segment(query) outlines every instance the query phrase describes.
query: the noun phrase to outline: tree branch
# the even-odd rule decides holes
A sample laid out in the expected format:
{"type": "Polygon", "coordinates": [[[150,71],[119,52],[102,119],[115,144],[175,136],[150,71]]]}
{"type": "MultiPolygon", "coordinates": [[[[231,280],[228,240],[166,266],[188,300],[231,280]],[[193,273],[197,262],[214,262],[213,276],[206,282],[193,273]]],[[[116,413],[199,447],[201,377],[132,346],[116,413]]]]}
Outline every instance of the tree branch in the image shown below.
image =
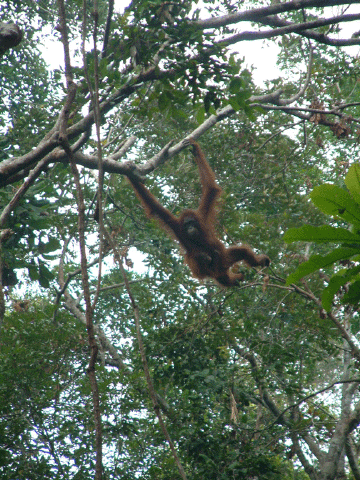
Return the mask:
{"type": "MultiPolygon", "coordinates": [[[[311,39],[319,43],[320,43],[332,46],[346,46],[357,45],[360,43],[360,39],[350,38],[352,39],[339,39],[333,38],[333,39],[322,33],[311,31],[307,30],[295,31],[294,32],[306,38],[311,39]]],[[[278,27],[285,27],[294,25],[276,16],[273,17],[264,18],[261,23],[269,26],[278,27]]],[[[335,24],[331,22],[336,18],[340,18],[340,21],[352,21],[358,19],[359,14],[353,14],[351,15],[346,15],[335,17],[330,18],[332,19],[323,19],[324,22],[329,22],[326,24],[335,24]],[[356,18],[352,18],[355,16],[356,18]]],[[[317,22],[321,22],[323,20],[317,20],[317,22]]],[[[310,22],[306,24],[309,25],[310,22]]],[[[317,26],[321,26],[320,24],[317,26]]]]}
{"type": "Polygon", "coordinates": [[[267,17],[281,13],[311,8],[316,8],[360,3],[360,1],[332,0],[293,0],[293,1],[281,3],[275,3],[269,6],[257,8],[219,17],[214,17],[202,20],[193,21],[192,23],[198,26],[202,29],[207,29],[218,28],[244,21],[251,21],[256,22],[265,17],[267,17]]]}
{"type": "Polygon", "coordinates": [[[309,29],[329,25],[337,24],[341,21],[345,22],[354,21],[360,19],[360,14],[352,14],[333,17],[329,19],[320,19],[313,21],[295,24],[278,19],[274,20],[271,18],[266,18],[260,23],[276,26],[276,22],[284,26],[272,30],[253,32],[242,32],[231,36],[216,43],[219,44],[228,46],[243,41],[247,41],[263,39],[267,39],[291,33],[295,33],[324,44],[342,46],[360,45],[360,39],[356,38],[346,39],[332,39],[321,33],[313,32],[308,32],[309,29]]]}

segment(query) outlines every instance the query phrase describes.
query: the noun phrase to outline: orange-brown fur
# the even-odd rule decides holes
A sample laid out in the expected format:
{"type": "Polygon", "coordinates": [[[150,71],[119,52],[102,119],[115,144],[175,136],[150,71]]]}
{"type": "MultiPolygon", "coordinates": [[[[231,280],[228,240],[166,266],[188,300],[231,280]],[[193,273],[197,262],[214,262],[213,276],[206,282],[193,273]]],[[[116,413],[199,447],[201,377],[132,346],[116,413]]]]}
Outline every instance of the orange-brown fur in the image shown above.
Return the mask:
{"type": "Polygon", "coordinates": [[[202,195],[198,209],[186,209],[179,217],[175,217],[169,210],[162,206],[147,188],[136,178],[128,177],[148,216],[157,218],[160,224],[177,239],[185,251],[184,258],[194,277],[201,279],[208,277],[215,279],[219,284],[227,287],[235,285],[244,278],[243,274],[230,272],[230,267],[237,262],[243,261],[250,267],[267,266],[271,263],[267,255],[256,255],[251,248],[245,245],[226,247],[218,238],[214,227],[216,214],[216,202],[221,194],[221,188],[217,185],[214,173],[208,163],[198,143],[194,139],[189,139],[189,143],[193,146],[194,158],[197,164],[202,188],[202,195]]]}

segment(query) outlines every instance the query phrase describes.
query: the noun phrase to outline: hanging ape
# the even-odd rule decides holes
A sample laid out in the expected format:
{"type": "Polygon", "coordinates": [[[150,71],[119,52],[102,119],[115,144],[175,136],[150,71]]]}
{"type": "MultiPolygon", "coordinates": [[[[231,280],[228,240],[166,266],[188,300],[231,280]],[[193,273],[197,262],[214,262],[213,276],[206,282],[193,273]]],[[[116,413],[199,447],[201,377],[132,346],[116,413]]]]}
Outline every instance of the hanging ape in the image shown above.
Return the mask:
{"type": "Polygon", "coordinates": [[[216,202],[222,191],[216,182],[215,176],[204,155],[198,143],[194,139],[189,139],[189,143],[193,146],[194,159],[197,164],[202,188],[202,194],[199,207],[195,210],[191,209],[185,209],[179,217],[175,217],[169,210],[162,206],[147,188],[138,180],[132,177],[129,179],[146,212],[147,216],[156,218],[164,229],[172,234],[179,242],[185,251],[185,261],[195,278],[202,279],[209,277],[217,281],[220,285],[228,287],[236,285],[244,278],[243,273],[234,273],[230,271],[230,267],[237,262],[243,261],[250,267],[269,266],[271,260],[265,255],[256,255],[251,248],[245,245],[226,247],[218,238],[215,230],[216,202]]]}

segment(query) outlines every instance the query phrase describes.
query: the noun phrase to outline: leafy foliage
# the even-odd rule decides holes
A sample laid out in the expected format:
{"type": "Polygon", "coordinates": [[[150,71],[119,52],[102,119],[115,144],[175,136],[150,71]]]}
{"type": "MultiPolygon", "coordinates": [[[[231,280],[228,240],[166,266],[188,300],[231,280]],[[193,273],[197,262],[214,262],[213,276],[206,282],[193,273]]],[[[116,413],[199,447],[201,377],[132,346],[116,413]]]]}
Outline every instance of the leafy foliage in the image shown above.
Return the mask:
{"type": "Polygon", "coordinates": [[[325,256],[314,255],[306,262],[300,265],[295,272],[289,275],[287,279],[287,284],[298,282],[303,277],[320,269],[328,267],[339,261],[351,266],[336,272],[330,279],[328,287],[323,291],[322,302],[325,309],[330,311],[335,295],[346,285],[348,290],[342,298],[342,302],[356,304],[360,301],[360,278],[359,273],[360,269],[357,264],[360,260],[360,180],[360,164],[353,164],[345,178],[345,182],[349,191],[333,185],[327,184],[316,187],[311,194],[311,198],[314,204],[325,213],[341,219],[352,224],[349,230],[339,227],[326,226],[314,227],[308,225],[287,231],[284,236],[284,240],[288,242],[297,241],[304,241],[320,243],[335,243],[343,245],[325,256]]]}

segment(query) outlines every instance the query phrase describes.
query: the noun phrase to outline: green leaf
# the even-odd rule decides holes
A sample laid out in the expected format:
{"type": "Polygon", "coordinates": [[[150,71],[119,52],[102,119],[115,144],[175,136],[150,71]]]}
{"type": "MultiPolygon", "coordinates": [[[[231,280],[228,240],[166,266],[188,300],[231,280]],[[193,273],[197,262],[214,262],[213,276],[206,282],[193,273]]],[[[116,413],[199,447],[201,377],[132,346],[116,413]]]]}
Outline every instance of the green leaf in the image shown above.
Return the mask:
{"type": "Polygon", "coordinates": [[[162,112],[166,110],[169,107],[170,103],[170,99],[168,93],[164,92],[166,93],[161,93],[158,98],[158,102],[159,110],[162,112]]]}
{"type": "Polygon", "coordinates": [[[59,240],[53,237],[51,237],[47,243],[41,245],[41,253],[49,253],[58,250],[61,246],[59,240]]]}
{"type": "Polygon", "coordinates": [[[240,105],[239,105],[235,96],[231,96],[229,99],[229,103],[234,110],[236,111],[240,110],[240,105]]]}
{"type": "Polygon", "coordinates": [[[303,277],[320,269],[327,267],[340,260],[348,259],[355,255],[360,254],[360,248],[351,248],[341,247],[334,250],[326,256],[316,255],[311,256],[309,260],[303,263],[291,274],[287,277],[286,284],[288,285],[292,283],[296,283],[303,277]]]}
{"type": "Polygon", "coordinates": [[[325,225],[318,227],[309,225],[305,225],[298,228],[291,228],[285,232],[283,238],[285,242],[290,243],[296,241],[310,241],[320,243],[334,242],[341,243],[360,243],[360,235],[357,235],[344,228],[339,228],[325,225]]]}
{"type": "Polygon", "coordinates": [[[50,282],[54,277],[55,276],[51,273],[43,262],[39,262],[39,280],[38,278],[40,285],[44,288],[49,288],[50,286],[50,282]]]}
{"type": "Polygon", "coordinates": [[[359,204],[360,204],[360,164],[358,164],[360,163],[354,164],[350,167],[348,172],[345,178],[345,183],[351,194],[354,200],[359,204]]]}
{"type": "Polygon", "coordinates": [[[249,90],[244,90],[237,92],[235,96],[239,104],[242,106],[248,105],[248,100],[250,96],[250,94],[249,90]]]}
{"type": "Polygon", "coordinates": [[[349,269],[343,269],[332,276],[327,287],[324,290],[322,294],[322,303],[323,307],[326,311],[330,311],[334,297],[341,287],[347,283],[353,280],[354,277],[357,276],[360,271],[360,266],[349,269]]]}
{"type": "Polygon", "coordinates": [[[39,279],[40,275],[39,274],[38,267],[34,265],[29,265],[28,267],[28,271],[30,280],[34,281],[39,279]]]}
{"type": "Polygon", "coordinates": [[[206,115],[205,108],[203,107],[199,107],[196,114],[196,120],[198,124],[201,124],[205,119],[205,113],[206,115]]]}
{"type": "Polygon", "coordinates": [[[349,291],[345,294],[341,302],[345,304],[348,303],[355,305],[359,303],[360,301],[360,280],[356,280],[356,281],[352,283],[349,287],[349,291]]]}
{"type": "Polygon", "coordinates": [[[244,88],[245,83],[243,79],[239,77],[234,77],[231,81],[229,86],[229,90],[231,94],[236,94],[239,90],[244,88]]]}
{"type": "Polygon", "coordinates": [[[355,224],[360,224],[360,211],[359,204],[354,201],[349,192],[335,185],[325,184],[314,188],[310,195],[313,202],[320,210],[327,214],[334,216],[339,216],[349,223],[355,224]]]}
{"type": "Polygon", "coordinates": [[[103,77],[104,77],[108,74],[107,69],[108,63],[108,59],[106,58],[102,58],[99,63],[99,71],[102,76],[103,77]]]}

